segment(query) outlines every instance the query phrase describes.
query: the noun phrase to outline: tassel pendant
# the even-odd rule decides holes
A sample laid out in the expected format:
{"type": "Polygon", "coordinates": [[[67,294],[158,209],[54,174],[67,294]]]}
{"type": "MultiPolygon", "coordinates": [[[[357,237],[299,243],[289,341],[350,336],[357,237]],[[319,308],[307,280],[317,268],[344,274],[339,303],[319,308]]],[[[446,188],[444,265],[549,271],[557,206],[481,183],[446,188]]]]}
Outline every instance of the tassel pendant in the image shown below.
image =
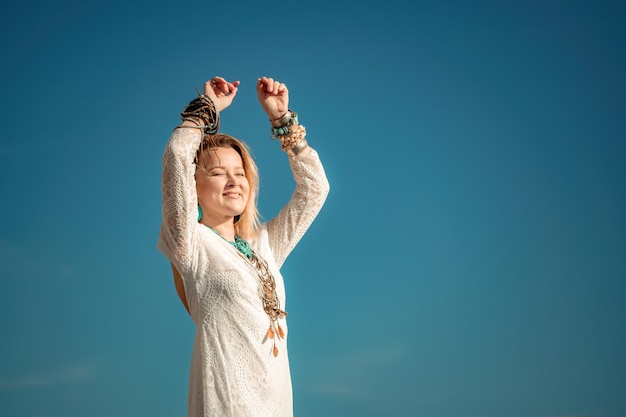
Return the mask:
{"type": "Polygon", "coordinates": [[[267,334],[267,338],[273,341],[272,353],[274,357],[278,357],[278,348],[276,344],[276,339],[284,339],[285,335],[284,331],[279,323],[272,321],[268,329],[267,334]]]}

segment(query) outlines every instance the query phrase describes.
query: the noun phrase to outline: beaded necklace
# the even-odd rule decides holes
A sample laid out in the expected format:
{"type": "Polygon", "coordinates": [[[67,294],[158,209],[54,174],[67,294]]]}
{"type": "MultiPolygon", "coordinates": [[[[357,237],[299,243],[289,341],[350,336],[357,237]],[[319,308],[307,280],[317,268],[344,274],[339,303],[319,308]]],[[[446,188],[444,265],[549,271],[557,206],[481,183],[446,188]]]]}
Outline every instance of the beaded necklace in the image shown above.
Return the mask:
{"type": "Polygon", "coordinates": [[[225,238],[218,232],[213,227],[209,227],[212,231],[222,238],[225,241],[229,243],[248,259],[252,259],[252,251],[247,241],[235,234],[235,241],[230,241],[225,238]]]}
{"type": "Polygon", "coordinates": [[[280,309],[280,302],[276,290],[275,280],[266,262],[252,249],[247,241],[236,235],[234,241],[229,241],[222,236],[214,228],[209,228],[224,240],[232,245],[240,256],[251,264],[257,272],[262,288],[262,298],[263,308],[270,320],[270,325],[267,332],[267,337],[273,341],[273,345],[272,352],[275,358],[278,354],[278,349],[276,345],[276,339],[284,339],[285,335],[283,330],[278,321],[281,318],[287,316],[287,312],[280,309]]]}
{"type": "Polygon", "coordinates": [[[240,253],[244,255],[249,259],[251,259],[253,255],[250,247],[247,241],[246,241],[242,238],[238,236],[235,236],[235,241],[231,242],[230,242],[232,246],[236,248],[240,253]]]}

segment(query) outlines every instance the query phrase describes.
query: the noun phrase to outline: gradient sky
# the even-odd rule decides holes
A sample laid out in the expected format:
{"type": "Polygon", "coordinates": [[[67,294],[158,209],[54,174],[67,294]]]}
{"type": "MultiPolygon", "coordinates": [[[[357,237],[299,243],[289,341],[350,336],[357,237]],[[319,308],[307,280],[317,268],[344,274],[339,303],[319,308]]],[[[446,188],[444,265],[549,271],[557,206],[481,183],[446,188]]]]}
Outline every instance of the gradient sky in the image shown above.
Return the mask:
{"type": "Polygon", "coordinates": [[[194,326],[176,297],[168,263],[155,248],[160,221],[161,152],[182,110],[205,80],[216,74],[242,82],[236,102],[222,114],[222,131],[249,142],[261,172],[260,210],[268,220],[286,203],[293,189],[290,171],[255,96],[256,77],[268,75],[287,83],[292,103],[327,169],[332,191],[318,219],[283,267],[288,293],[291,359],[296,417],[624,417],[626,413],[626,7],[622,1],[385,1],[369,5],[347,1],[274,2],[42,1],[4,3],[0,16],[2,64],[0,164],[0,415],[4,417],[158,417],[186,415],[187,380],[194,326]]]}

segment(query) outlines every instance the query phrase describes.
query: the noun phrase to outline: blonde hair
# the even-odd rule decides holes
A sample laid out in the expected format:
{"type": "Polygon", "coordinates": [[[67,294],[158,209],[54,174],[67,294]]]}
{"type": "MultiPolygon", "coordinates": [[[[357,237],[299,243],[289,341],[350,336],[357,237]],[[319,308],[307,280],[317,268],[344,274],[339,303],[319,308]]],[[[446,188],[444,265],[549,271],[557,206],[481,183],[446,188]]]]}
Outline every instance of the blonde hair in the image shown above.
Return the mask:
{"type": "Polygon", "coordinates": [[[201,143],[197,153],[195,161],[196,165],[206,169],[206,162],[208,159],[206,153],[221,147],[234,149],[241,157],[243,165],[245,176],[249,184],[249,197],[246,206],[241,214],[235,217],[234,224],[235,230],[235,234],[247,240],[256,237],[260,228],[260,217],[257,206],[259,183],[258,169],[251,155],[249,148],[244,142],[225,134],[218,133],[211,135],[206,135],[201,143]]]}

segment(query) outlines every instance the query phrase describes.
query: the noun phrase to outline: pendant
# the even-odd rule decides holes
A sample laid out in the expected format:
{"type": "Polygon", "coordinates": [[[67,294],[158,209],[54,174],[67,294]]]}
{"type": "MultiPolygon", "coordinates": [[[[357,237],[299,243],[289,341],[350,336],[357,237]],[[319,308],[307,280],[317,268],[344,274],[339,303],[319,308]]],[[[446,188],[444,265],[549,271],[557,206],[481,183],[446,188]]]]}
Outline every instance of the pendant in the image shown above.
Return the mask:
{"type": "Polygon", "coordinates": [[[267,337],[272,340],[273,340],[273,345],[272,352],[274,357],[277,357],[278,353],[278,349],[276,345],[276,341],[275,338],[277,334],[277,339],[283,339],[285,338],[285,334],[282,328],[279,323],[276,323],[276,333],[273,327],[274,326],[274,322],[272,322],[269,327],[267,333],[267,337]]]}

